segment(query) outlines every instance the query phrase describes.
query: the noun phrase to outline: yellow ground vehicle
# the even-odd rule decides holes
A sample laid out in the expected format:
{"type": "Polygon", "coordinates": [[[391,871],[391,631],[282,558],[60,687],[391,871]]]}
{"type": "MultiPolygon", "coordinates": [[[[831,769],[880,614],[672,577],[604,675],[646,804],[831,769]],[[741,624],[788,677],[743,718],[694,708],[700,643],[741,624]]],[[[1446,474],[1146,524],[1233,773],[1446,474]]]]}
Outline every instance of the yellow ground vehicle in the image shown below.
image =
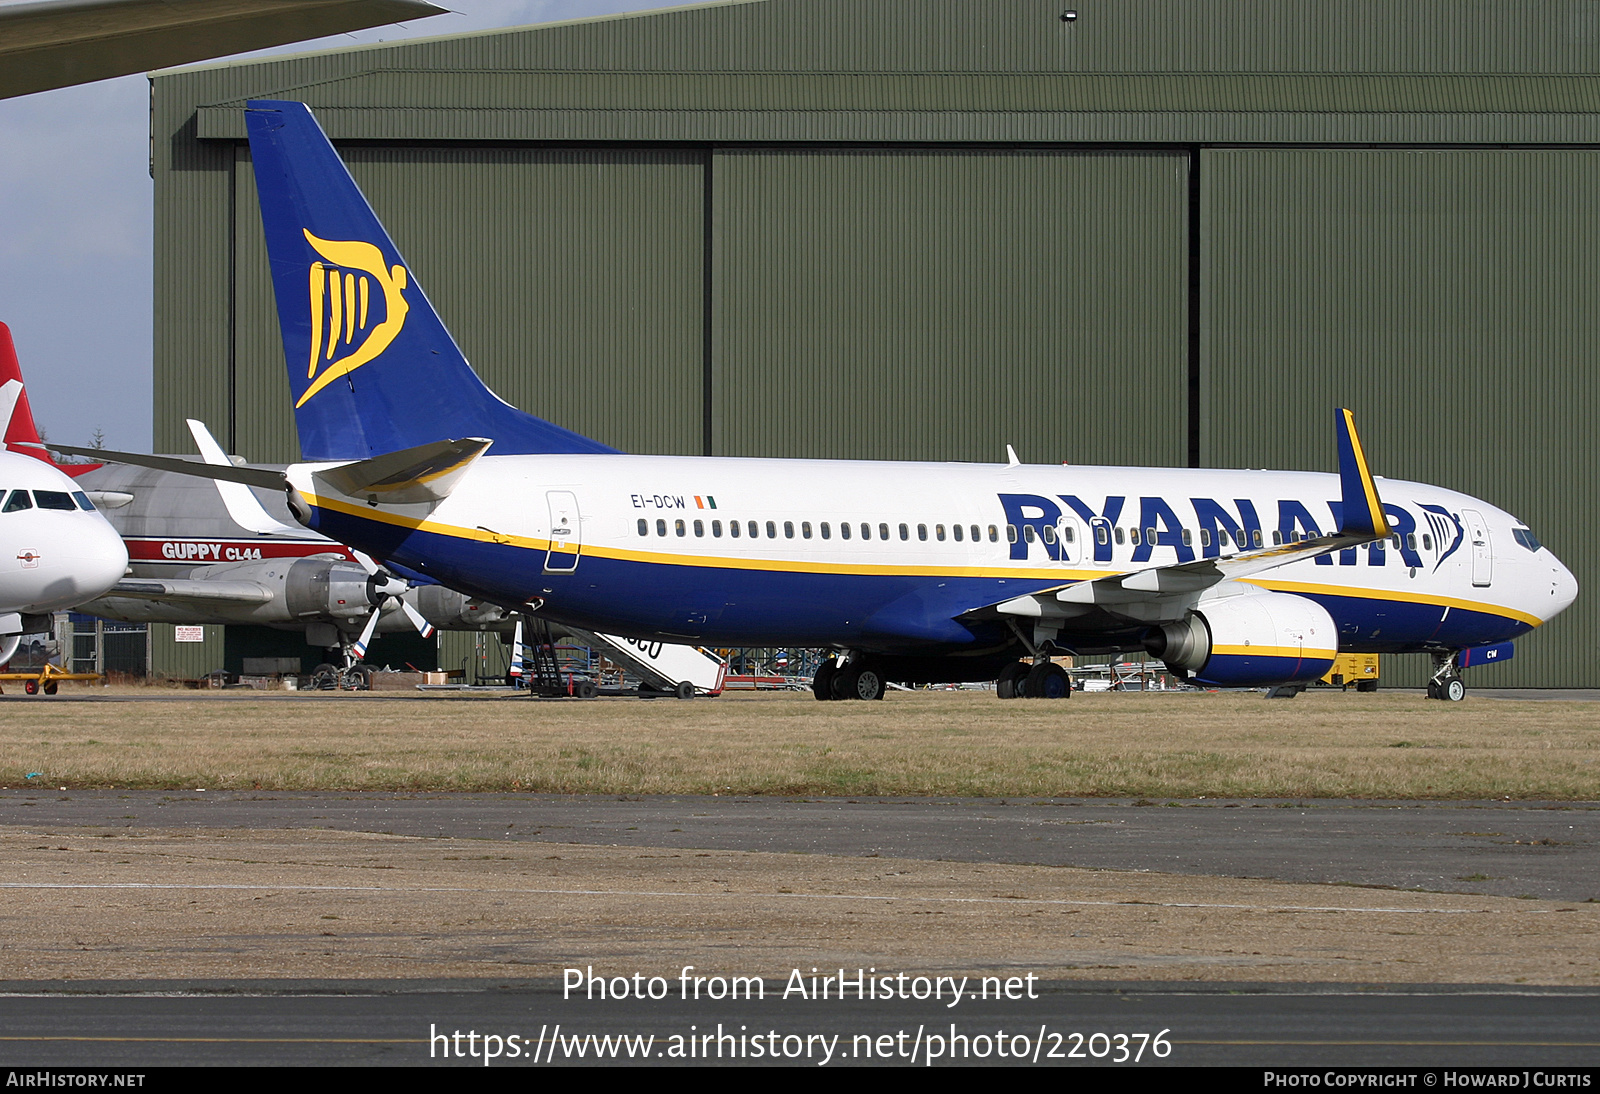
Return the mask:
{"type": "Polygon", "coordinates": [[[1378,688],[1379,672],[1379,654],[1350,653],[1337,655],[1328,673],[1319,681],[1322,685],[1344,688],[1354,685],[1358,691],[1374,691],[1378,688]]]}

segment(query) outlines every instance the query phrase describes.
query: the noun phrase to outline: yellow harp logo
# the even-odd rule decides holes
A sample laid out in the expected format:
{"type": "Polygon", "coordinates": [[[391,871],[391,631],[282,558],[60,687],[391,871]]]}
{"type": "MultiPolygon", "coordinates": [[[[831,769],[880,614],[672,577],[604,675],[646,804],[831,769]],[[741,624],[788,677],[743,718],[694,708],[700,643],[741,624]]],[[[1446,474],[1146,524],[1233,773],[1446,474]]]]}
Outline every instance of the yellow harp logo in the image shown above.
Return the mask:
{"type": "Polygon", "coordinates": [[[379,247],[364,241],[324,241],[303,228],[305,238],[324,261],[313,261],[309,270],[309,296],[311,323],[308,378],[313,381],[295,405],[297,410],[330,383],[380,356],[400,333],[410,306],[402,294],[408,283],[407,270],[399,264],[387,268],[379,247]],[[382,293],[383,318],[369,328],[374,281],[382,293]]]}

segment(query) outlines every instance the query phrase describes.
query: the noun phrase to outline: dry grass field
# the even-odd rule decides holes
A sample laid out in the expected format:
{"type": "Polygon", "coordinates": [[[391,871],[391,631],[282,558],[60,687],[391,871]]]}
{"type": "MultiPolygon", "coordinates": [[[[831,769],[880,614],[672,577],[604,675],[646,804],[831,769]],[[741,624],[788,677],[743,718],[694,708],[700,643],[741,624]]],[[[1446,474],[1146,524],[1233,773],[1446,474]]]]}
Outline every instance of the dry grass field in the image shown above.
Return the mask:
{"type": "Polygon", "coordinates": [[[1290,701],[1269,701],[1251,693],[1080,694],[1065,702],[998,701],[991,692],[894,693],[881,703],[817,703],[805,694],[732,695],[689,702],[666,700],[539,701],[522,698],[434,698],[331,695],[309,698],[232,692],[178,699],[176,693],[146,692],[162,702],[72,702],[44,699],[0,704],[0,786],[374,790],[513,790],[615,794],[701,794],[1199,797],[1278,797],[1600,800],[1600,703],[1514,702],[1476,696],[1453,706],[1402,693],[1308,693],[1290,701]]]}

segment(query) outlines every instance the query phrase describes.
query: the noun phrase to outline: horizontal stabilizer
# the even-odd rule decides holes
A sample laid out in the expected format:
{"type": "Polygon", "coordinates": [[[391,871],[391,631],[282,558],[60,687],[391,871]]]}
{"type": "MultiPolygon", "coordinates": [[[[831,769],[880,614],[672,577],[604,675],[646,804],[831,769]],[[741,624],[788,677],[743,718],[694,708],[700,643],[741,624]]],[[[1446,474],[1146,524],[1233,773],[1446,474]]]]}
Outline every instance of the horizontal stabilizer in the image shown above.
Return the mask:
{"type": "Polygon", "coordinates": [[[183,458],[158,456],[62,445],[51,443],[49,447],[53,450],[73,455],[89,456],[105,462],[129,464],[198,477],[233,482],[275,490],[283,490],[286,484],[284,473],[279,470],[232,465],[218,466],[183,458]]]}
{"type": "Polygon", "coordinates": [[[435,442],[315,472],[313,477],[338,493],[372,503],[401,504],[436,502],[446,498],[470,465],[494,443],[482,437],[435,442]]]}

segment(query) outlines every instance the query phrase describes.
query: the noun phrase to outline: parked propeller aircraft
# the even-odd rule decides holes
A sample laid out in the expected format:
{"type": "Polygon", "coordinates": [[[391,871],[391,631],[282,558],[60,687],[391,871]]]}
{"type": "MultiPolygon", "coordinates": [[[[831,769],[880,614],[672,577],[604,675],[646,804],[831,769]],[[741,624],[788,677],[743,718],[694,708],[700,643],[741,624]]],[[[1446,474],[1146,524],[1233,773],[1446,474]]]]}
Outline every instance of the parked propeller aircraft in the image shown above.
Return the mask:
{"type": "Polygon", "coordinates": [[[77,605],[106,591],[122,577],[129,561],[120,538],[74,480],[55,466],[39,442],[9,328],[0,322],[0,420],[6,422],[0,459],[0,666],[14,655],[24,634],[51,631],[50,613],[77,605]]]}
{"type": "MultiPolygon", "coordinates": [[[[212,466],[214,477],[287,491],[289,510],[304,525],[384,559],[398,573],[419,575],[566,624],[641,638],[735,646],[822,646],[840,653],[815,679],[818,699],[881,698],[886,681],[998,680],[1000,696],[1065,697],[1069,681],[1051,654],[1149,651],[1182,678],[1207,686],[1300,686],[1324,675],[1337,652],[1430,652],[1436,662],[1429,695],[1460,700],[1462,666],[1510,656],[1510,640],[1552,618],[1575,599],[1575,579],[1519,519],[1485,502],[1439,487],[1385,479],[1373,478],[1348,411],[1336,415],[1339,473],[630,456],[504,404],[477,379],[305,104],[258,100],[246,115],[304,462],[283,471],[212,466]]],[[[158,457],[126,456],[131,461],[165,467],[158,457]]]]}

